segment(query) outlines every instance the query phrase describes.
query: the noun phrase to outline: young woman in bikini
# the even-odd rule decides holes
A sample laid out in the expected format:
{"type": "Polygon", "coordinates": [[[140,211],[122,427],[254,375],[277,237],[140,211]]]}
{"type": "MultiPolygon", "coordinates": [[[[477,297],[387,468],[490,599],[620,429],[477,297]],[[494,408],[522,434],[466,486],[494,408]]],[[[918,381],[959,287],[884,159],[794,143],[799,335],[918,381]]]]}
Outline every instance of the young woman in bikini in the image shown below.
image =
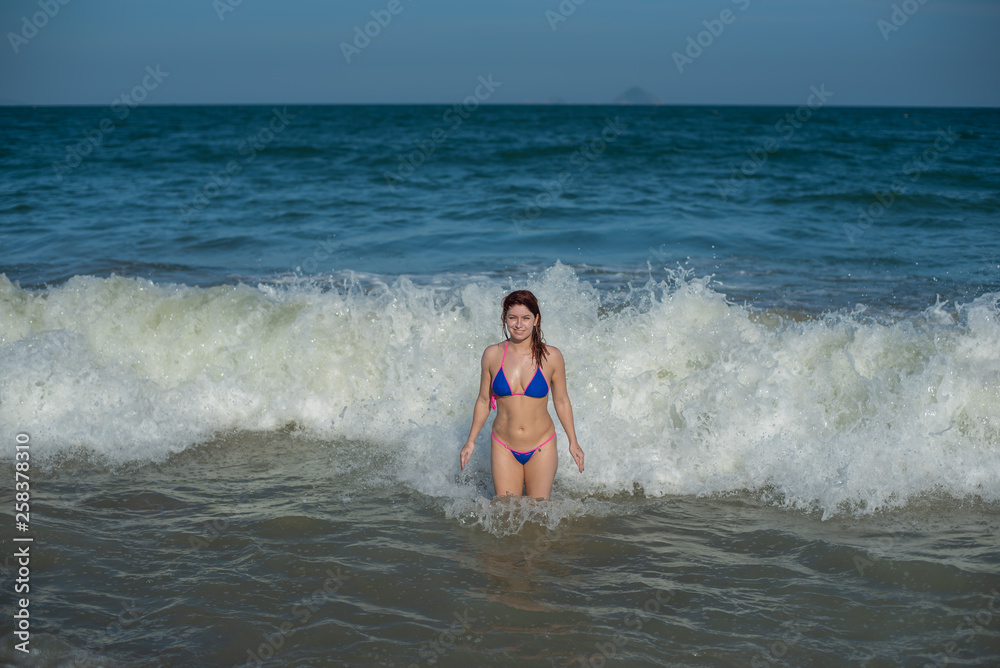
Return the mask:
{"type": "Polygon", "coordinates": [[[491,406],[498,409],[491,436],[491,467],[496,495],[526,495],[538,498],[549,498],[558,464],[555,428],[547,409],[548,397],[551,389],[554,407],[569,440],[569,451],[582,474],[584,467],[584,454],[576,440],[571,403],[567,394],[564,361],[559,350],[543,342],[538,301],[530,291],[518,290],[507,295],[502,302],[501,322],[507,339],[486,349],[482,357],[480,390],[475,404],[470,435],[460,453],[460,463],[463,470],[474,452],[476,438],[489,415],[491,406]]]}

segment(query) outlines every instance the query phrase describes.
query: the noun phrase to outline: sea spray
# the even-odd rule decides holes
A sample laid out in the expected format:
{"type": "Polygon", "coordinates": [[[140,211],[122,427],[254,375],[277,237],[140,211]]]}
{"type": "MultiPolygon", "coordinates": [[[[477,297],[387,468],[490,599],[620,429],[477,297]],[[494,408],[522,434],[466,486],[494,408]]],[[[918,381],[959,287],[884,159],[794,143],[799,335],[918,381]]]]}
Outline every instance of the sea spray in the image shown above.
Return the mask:
{"type": "MultiPolygon", "coordinates": [[[[1000,295],[984,295],[967,304],[938,303],[911,317],[885,322],[859,310],[786,321],[732,302],[707,278],[676,273],[635,288],[614,302],[561,263],[522,284],[540,297],[548,341],[564,352],[578,435],[588,458],[583,476],[570,467],[563,432],[557,425],[557,445],[562,455],[557,492],[575,498],[639,493],[649,496],[753,492],[782,505],[830,514],[876,512],[930,493],[1000,502],[1000,295]]],[[[466,475],[458,471],[458,449],[469,426],[482,349],[499,338],[497,303],[509,287],[480,279],[448,287],[417,285],[405,278],[363,288],[355,283],[333,288],[305,280],[289,284],[229,285],[201,288],[132,279],[81,276],[43,290],[23,290],[0,277],[0,431],[32,430],[32,437],[46,443],[38,458],[82,448],[113,463],[155,461],[230,432],[264,432],[289,427],[314,443],[354,443],[338,456],[372,458],[403,486],[457,503],[490,496],[488,424],[466,475]]]]}

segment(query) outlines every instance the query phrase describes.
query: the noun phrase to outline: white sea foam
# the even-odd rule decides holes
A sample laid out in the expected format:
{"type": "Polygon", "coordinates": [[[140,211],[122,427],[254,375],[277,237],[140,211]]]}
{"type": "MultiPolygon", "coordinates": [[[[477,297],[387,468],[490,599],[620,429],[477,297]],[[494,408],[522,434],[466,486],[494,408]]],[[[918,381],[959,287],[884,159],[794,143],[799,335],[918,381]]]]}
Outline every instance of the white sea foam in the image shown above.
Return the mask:
{"type": "MultiPolygon", "coordinates": [[[[966,305],[935,304],[916,317],[886,324],[860,310],[793,322],[731,304],[703,278],[679,276],[634,289],[624,308],[604,303],[599,292],[561,264],[522,284],[540,296],[546,337],[565,354],[580,441],[588,456],[585,475],[575,471],[558,428],[561,456],[558,492],[578,498],[641,491],[648,496],[754,490],[792,507],[865,513],[899,505],[928,492],[1000,502],[1000,294],[986,295],[966,305]]],[[[84,448],[112,462],[156,461],[228,430],[271,430],[293,423],[312,438],[362,442],[407,463],[393,473],[401,483],[426,494],[452,499],[456,516],[476,511],[465,501],[489,490],[488,426],[467,472],[459,474],[456,454],[468,431],[481,351],[500,337],[498,302],[509,287],[482,279],[449,289],[417,286],[404,278],[373,288],[322,289],[315,284],[191,287],[120,278],[79,277],[44,291],[22,290],[0,275],[0,432],[7,443],[20,431],[31,434],[34,458],[84,448]]]]}

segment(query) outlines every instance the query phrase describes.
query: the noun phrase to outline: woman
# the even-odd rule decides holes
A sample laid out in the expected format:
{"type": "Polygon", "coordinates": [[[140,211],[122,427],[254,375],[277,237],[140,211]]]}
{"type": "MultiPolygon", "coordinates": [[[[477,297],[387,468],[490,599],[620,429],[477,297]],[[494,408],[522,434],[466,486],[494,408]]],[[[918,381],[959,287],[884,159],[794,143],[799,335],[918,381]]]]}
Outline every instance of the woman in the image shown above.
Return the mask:
{"type": "Polygon", "coordinates": [[[549,499],[558,463],[555,428],[547,409],[547,397],[551,391],[556,412],[569,440],[569,451],[582,473],[584,469],[584,454],[577,442],[573,422],[572,409],[566,388],[564,360],[559,350],[543,342],[540,313],[537,300],[531,292],[519,289],[503,298],[501,319],[506,341],[487,347],[482,357],[480,391],[475,405],[469,438],[460,453],[460,463],[463,470],[474,452],[476,438],[490,412],[491,405],[497,409],[491,436],[491,467],[496,495],[521,495],[523,490],[530,497],[549,499]]]}

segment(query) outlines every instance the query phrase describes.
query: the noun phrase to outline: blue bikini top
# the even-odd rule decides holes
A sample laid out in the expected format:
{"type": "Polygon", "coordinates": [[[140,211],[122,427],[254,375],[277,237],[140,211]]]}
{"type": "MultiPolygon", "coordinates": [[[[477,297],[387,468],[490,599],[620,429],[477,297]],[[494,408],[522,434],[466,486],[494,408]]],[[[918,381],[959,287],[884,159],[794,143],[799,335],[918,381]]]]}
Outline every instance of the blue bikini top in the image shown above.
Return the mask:
{"type": "Polygon", "coordinates": [[[505,345],[500,368],[492,383],[492,390],[494,395],[503,397],[508,396],[526,396],[536,398],[543,398],[547,396],[549,391],[549,387],[539,366],[536,371],[529,384],[522,393],[513,393],[503,371],[503,364],[509,344],[509,340],[505,345]]]}

